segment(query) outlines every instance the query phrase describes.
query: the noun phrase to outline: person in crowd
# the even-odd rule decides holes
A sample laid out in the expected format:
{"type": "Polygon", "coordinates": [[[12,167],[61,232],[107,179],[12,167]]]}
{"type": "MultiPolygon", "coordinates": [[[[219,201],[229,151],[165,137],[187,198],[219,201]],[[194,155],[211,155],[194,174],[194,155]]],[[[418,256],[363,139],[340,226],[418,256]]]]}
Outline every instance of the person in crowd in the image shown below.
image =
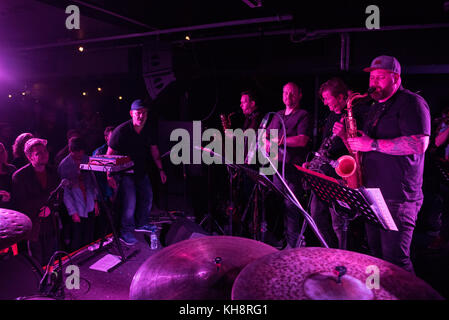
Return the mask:
{"type": "Polygon", "coordinates": [[[0,207],[8,207],[9,202],[11,197],[11,190],[12,176],[16,169],[14,165],[8,163],[8,155],[6,149],[2,143],[0,143],[0,207]]]}
{"type": "Polygon", "coordinates": [[[24,146],[27,141],[35,136],[31,133],[27,132],[21,134],[17,136],[13,145],[13,158],[12,163],[15,167],[19,169],[20,168],[27,164],[28,164],[28,160],[24,153],[24,146]]]}
{"type": "Polygon", "coordinates": [[[69,130],[68,130],[66,135],[67,139],[67,145],[65,146],[60,150],[58,152],[56,155],[55,160],[55,164],[58,165],[69,153],[69,147],[68,143],[70,139],[74,137],[81,138],[82,136],[79,130],[75,129],[71,129],[69,130]]]}
{"type": "Polygon", "coordinates": [[[99,214],[99,209],[97,201],[97,193],[91,172],[80,170],[80,164],[84,163],[88,163],[89,158],[86,154],[86,147],[84,142],[81,138],[73,137],[69,141],[69,155],[62,160],[58,168],[58,172],[61,179],[68,179],[71,183],[66,187],[64,187],[64,196],[63,198],[68,214],[71,218],[71,228],[72,232],[71,243],[71,247],[72,251],[76,250],[85,245],[91,243],[94,239],[95,216],[99,214]]]}
{"type": "Polygon", "coordinates": [[[20,248],[27,250],[29,255],[33,257],[43,265],[47,264],[53,253],[57,250],[59,245],[58,238],[58,226],[56,216],[50,211],[51,203],[58,192],[58,188],[59,179],[56,170],[49,165],[49,154],[46,147],[47,141],[43,139],[36,138],[32,138],[25,143],[24,152],[30,163],[15,172],[12,177],[12,208],[27,215],[31,219],[32,225],[32,229],[30,234],[24,243],[21,243],[20,248]]]}

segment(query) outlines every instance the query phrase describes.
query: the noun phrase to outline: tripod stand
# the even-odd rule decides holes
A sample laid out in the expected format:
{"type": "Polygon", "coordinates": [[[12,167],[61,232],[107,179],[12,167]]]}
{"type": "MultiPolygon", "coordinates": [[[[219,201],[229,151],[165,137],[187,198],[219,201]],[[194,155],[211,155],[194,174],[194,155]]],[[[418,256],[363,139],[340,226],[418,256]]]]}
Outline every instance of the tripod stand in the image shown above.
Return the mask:
{"type": "Polygon", "coordinates": [[[211,195],[209,194],[211,191],[211,172],[210,174],[211,167],[212,166],[208,165],[207,173],[208,179],[208,184],[207,182],[208,188],[208,201],[207,199],[208,205],[208,211],[199,224],[201,227],[207,221],[209,221],[209,226],[208,230],[212,231],[211,232],[212,234],[213,227],[212,222],[216,226],[219,231],[224,235],[225,233],[223,229],[214,218],[212,215],[212,208],[211,195]]]}
{"type": "MultiPolygon", "coordinates": [[[[90,171],[91,176],[94,183],[94,187],[99,195],[99,202],[101,206],[106,214],[109,224],[113,234],[113,242],[119,253],[120,257],[120,261],[110,268],[115,267],[125,262],[137,253],[137,251],[133,251],[130,255],[126,256],[119,240],[119,236],[115,226],[112,214],[110,207],[106,204],[104,195],[103,191],[99,186],[98,182],[94,173],[94,171],[106,172],[109,170],[105,167],[101,166],[95,166],[87,164],[81,164],[79,169],[90,171]]],[[[105,247],[103,244],[105,239],[103,237],[100,244],[100,247],[94,251],[94,255],[101,253],[105,247]]],[[[115,171],[116,174],[123,174],[123,170],[119,171],[115,171]]]]}
{"type": "Polygon", "coordinates": [[[255,183],[241,219],[240,218],[240,222],[243,223],[247,215],[252,203],[253,203],[253,212],[251,224],[252,224],[251,233],[253,239],[256,240],[265,241],[265,235],[267,231],[267,222],[265,216],[265,207],[266,187],[263,183],[258,181],[258,173],[251,169],[245,167],[244,171],[251,179],[255,183]]]}

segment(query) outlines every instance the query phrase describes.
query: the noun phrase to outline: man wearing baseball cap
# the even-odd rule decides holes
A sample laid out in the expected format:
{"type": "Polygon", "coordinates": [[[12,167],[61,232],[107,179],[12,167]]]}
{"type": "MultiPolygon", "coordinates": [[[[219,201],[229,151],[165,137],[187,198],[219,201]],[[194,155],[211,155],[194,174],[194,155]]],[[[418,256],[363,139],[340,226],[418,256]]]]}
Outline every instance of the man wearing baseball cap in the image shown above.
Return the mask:
{"type": "Polygon", "coordinates": [[[424,154],[428,146],[431,126],[429,108],[427,102],[421,96],[403,88],[401,82],[401,66],[395,57],[383,55],[375,58],[369,67],[363,70],[370,73],[369,86],[375,90],[370,96],[376,101],[371,107],[364,124],[362,136],[348,139],[351,150],[363,152],[362,161],[362,167],[364,186],[368,188],[380,188],[387,205],[397,227],[399,231],[386,231],[375,225],[367,223],[366,227],[368,243],[373,255],[393,263],[413,273],[413,267],[410,257],[410,248],[417,215],[423,201],[422,185],[424,162],[424,154]]]}
{"type": "Polygon", "coordinates": [[[148,120],[148,107],[142,100],[138,99],[131,104],[130,113],[131,119],[123,123],[113,130],[109,142],[107,155],[122,155],[129,156],[134,163],[134,174],[125,174],[114,177],[108,176],[108,181],[112,188],[118,188],[118,193],[119,197],[122,201],[121,206],[121,213],[120,240],[129,246],[138,243],[133,232],[151,232],[151,228],[148,224],[152,205],[153,196],[149,173],[150,155],[159,170],[162,183],[166,183],[166,175],[163,169],[159,151],[157,145],[157,133],[154,126],[151,126],[148,120]]]}

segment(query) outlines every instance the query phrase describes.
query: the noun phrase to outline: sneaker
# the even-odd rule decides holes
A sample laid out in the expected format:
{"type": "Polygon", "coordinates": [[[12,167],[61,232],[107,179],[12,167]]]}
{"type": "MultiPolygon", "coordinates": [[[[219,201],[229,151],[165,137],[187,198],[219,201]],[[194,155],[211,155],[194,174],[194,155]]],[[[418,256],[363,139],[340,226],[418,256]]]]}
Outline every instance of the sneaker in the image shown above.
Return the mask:
{"type": "Polygon", "coordinates": [[[140,227],[136,227],[135,230],[137,232],[146,232],[151,233],[153,230],[154,226],[150,225],[144,225],[140,227]]]}
{"type": "Polygon", "coordinates": [[[122,234],[119,239],[125,244],[131,246],[137,244],[138,240],[130,233],[124,233],[126,234],[122,234]]]}

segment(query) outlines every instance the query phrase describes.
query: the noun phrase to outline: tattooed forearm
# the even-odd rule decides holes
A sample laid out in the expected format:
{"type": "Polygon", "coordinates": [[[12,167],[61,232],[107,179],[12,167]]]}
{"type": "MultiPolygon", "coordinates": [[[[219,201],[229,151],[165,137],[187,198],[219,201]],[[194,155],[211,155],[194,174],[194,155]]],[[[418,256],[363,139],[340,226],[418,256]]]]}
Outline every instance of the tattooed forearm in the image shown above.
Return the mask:
{"type": "Polygon", "coordinates": [[[427,148],[429,141],[429,137],[422,135],[414,135],[412,136],[404,136],[393,139],[378,140],[379,147],[379,151],[383,153],[394,155],[402,155],[419,154],[424,153],[427,148]]]}

